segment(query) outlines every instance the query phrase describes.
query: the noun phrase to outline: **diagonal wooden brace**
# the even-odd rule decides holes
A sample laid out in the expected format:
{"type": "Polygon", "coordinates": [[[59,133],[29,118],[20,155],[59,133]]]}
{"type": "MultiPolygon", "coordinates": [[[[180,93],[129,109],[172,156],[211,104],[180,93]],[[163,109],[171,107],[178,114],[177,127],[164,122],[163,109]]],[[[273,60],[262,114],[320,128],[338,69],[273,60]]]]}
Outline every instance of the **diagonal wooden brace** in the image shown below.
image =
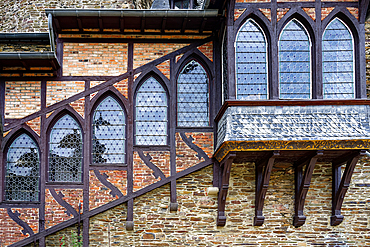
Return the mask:
{"type": "Polygon", "coordinates": [[[271,153],[269,157],[261,162],[256,162],[256,184],[255,189],[256,187],[255,196],[255,209],[254,226],[260,226],[263,224],[264,220],[263,211],[264,201],[267,190],[272,169],[274,162],[276,157],[280,155],[280,151],[275,151],[271,153]],[[263,170],[264,167],[264,172],[263,170]]]}
{"type": "Polygon", "coordinates": [[[294,164],[295,168],[295,214],[293,218],[293,225],[296,227],[300,227],[305,223],[306,217],[303,213],[306,196],[308,192],[314,168],[318,158],[323,155],[323,151],[316,151],[311,155],[302,160],[301,160],[294,164]],[[306,165],[305,171],[303,176],[303,166],[306,165]]]}
{"type": "Polygon", "coordinates": [[[335,226],[340,224],[343,220],[343,215],[341,215],[341,209],[345,195],[349,187],[352,175],[355,167],[360,157],[366,154],[366,150],[359,151],[355,151],[352,155],[347,158],[347,164],[343,175],[341,179],[341,164],[345,163],[343,158],[340,158],[332,162],[332,215],[330,221],[331,226],[335,226]]]}
{"type": "Polygon", "coordinates": [[[221,163],[222,174],[220,190],[218,198],[218,209],[217,226],[225,226],[226,222],[225,208],[225,204],[227,196],[229,184],[230,172],[232,163],[234,158],[235,158],[236,154],[230,152],[224,159],[221,163]]]}

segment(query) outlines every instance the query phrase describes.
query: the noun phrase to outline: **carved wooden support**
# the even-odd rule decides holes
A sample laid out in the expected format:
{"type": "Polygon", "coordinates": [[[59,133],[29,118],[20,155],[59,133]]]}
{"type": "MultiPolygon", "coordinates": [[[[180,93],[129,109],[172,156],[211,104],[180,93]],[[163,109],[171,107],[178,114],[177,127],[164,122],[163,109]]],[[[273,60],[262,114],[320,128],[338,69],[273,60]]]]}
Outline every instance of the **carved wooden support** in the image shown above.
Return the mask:
{"type": "Polygon", "coordinates": [[[133,203],[134,205],[133,199],[129,199],[131,200],[128,200],[127,205],[127,213],[126,224],[125,224],[127,232],[128,231],[132,231],[134,229],[133,214],[133,203]]]}
{"type": "Polygon", "coordinates": [[[323,151],[316,151],[311,155],[299,161],[295,165],[295,214],[293,218],[293,225],[296,227],[300,227],[305,223],[306,217],[303,213],[306,196],[309,189],[314,167],[316,163],[318,158],[323,155],[323,151]],[[306,165],[305,171],[303,176],[303,166],[306,165]]]}
{"type": "Polygon", "coordinates": [[[256,162],[255,167],[256,165],[256,178],[255,205],[255,209],[254,226],[260,226],[263,224],[264,220],[263,211],[264,201],[267,190],[272,169],[274,162],[276,157],[280,155],[280,151],[273,151],[270,156],[269,156],[265,159],[259,162],[256,162]]]}
{"type": "Polygon", "coordinates": [[[234,157],[235,159],[236,154],[234,153],[229,153],[222,162],[221,165],[222,175],[221,182],[221,186],[218,199],[218,209],[217,226],[225,226],[226,222],[225,208],[225,204],[228,191],[230,174],[231,167],[234,157]]]}
{"type": "Polygon", "coordinates": [[[335,226],[340,224],[343,220],[343,215],[341,215],[341,209],[345,195],[349,187],[352,175],[355,167],[360,157],[366,154],[366,150],[360,150],[362,151],[357,151],[352,154],[346,158],[347,157],[340,157],[336,160],[332,162],[332,215],[330,221],[331,226],[335,226]],[[343,175],[341,179],[341,166],[343,163],[347,163],[347,164],[343,175]]]}

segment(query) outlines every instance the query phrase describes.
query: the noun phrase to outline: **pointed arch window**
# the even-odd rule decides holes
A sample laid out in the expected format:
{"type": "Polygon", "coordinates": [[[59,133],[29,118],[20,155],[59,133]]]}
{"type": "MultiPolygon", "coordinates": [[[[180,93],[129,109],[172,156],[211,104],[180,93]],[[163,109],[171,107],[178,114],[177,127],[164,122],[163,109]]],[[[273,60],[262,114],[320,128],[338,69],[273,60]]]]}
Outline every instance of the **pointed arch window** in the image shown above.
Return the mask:
{"type": "Polygon", "coordinates": [[[125,164],[125,143],[126,139],[125,134],[125,115],[123,110],[119,103],[112,97],[108,96],[99,104],[94,112],[93,118],[92,157],[93,164],[101,164],[105,163],[110,164],[125,164]]]}
{"type": "Polygon", "coordinates": [[[336,17],[326,28],[323,37],[322,45],[323,73],[323,95],[324,99],[350,99],[355,97],[354,88],[354,60],[353,41],[352,34],[344,23],[336,17]]]}
{"type": "Polygon", "coordinates": [[[245,100],[256,99],[267,99],[268,95],[267,57],[267,44],[265,36],[259,25],[253,20],[249,18],[240,29],[237,35],[235,47],[236,51],[236,98],[245,100]]]}
{"type": "Polygon", "coordinates": [[[167,100],[167,96],[166,92],[163,87],[154,77],[150,77],[141,85],[137,92],[136,97],[136,111],[135,113],[136,117],[136,121],[135,125],[136,129],[136,133],[135,137],[136,145],[167,145],[167,111],[168,105],[167,100]]]}
{"type": "Polygon", "coordinates": [[[26,134],[22,134],[14,140],[10,146],[7,152],[5,178],[5,201],[22,201],[33,202],[39,200],[39,193],[40,167],[39,150],[35,142],[26,134]]]}
{"type": "Polygon", "coordinates": [[[180,73],[177,82],[177,125],[183,127],[204,127],[209,126],[209,81],[208,76],[203,66],[196,61],[193,60],[186,64],[180,73]]]}
{"type": "Polygon", "coordinates": [[[307,32],[301,23],[295,19],[293,19],[286,25],[281,34],[279,41],[279,95],[280,99],[311,99],[311,43],[307,32]]]}
{"type": "Polygon", "coordinates": [[[74,118],[67,114],[66,114],[57,121],[51,130],[50,134],[49,149],[49,161],[48,178],[49,182],[82,182],[82,152],[83,148],[81,128],[74,118]]]}

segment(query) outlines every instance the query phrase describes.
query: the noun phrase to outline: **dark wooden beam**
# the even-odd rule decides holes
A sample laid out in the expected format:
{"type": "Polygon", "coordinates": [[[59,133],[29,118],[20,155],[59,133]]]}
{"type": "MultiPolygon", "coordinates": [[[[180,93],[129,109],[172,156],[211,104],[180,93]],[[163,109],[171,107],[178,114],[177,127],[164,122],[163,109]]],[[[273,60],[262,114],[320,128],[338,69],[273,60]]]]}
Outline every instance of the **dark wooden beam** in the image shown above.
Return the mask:
{"type": "Polygon", "coordinates": [[[315,154],[308,157],[295,165],[295,214],[293,218],[293,225],[296,227],[302,226],[305,222],[306,218],[303,213],[306,196],[309,189],[314,167],[316,163],[318,158],[323,155],[323,151],[316,151],[315,154]],[[306,165],[305,171],[303,177],[303,165],[307,164],[306,165]]]}
{"type": "MultiPolygon", "coordinates": [[[[4,114],[5,116],[5,82],[4,80],[0,80],[0,177],[2,181],[4,176],[4,171],[3,167],[5,167],[5,164],[2,163],[5,162],[5,161],[3,157],[4,153],[3,146],[3,131],[5,119],[4,114]]],[[[4,196],[3,193],[4,190],[3,187],[3,183],[0,183],[0,198],[1,202],[4,196]]]]}
{"type": "Polygon", "coordinates": [[[189,19],[185,17],[183,20],[182,24],[181,33],[184,33],[188,20],[189,19]]]}
{"type": "Polygon", "coordinates": [[[229,184],[230,173],[231,167],[233,160],[236,156],[236,153],[232,152],[230,152],[221,163],[222,174],[220,192],[219,191],[218,202],[218,211],[217,222],[217,226],[225,226],[226,222],[225,208],[225,204],[227,196],[229,184]]]}
{"type": "Polygon", "coordinates": [[[332,172],[332,215],[330,218],[330,222],[331,226],[335,226],[340,224],[343,220],[343,215],[341,215],[341,209],[345,195],[349,187],[352,175],[355,167],[360,157],[366,154],[366,150],[362,150],[357,152],[357,154],[348,160],[348,161],[343,175],[341,179],[341,166],[335,166],[333,163],[332,172]]]}
{"type": "Polygon", "coordinates": [[[101,17],[99,17],[99,20],[98,18],[100,32],[103,32],[104,26],[103,25],[103,21],[101,17]]]}
{"type": "Polygon", "coordinates": [[[120,20],[120,32],[123,33],[124,33],[124,30],[125,22],[123,17],[121,17],[120,20]]]}
{"type": "Polygon", "coordinates": [[[131,231],[132,231],[134,227],[133,216],[133,206],[134,204],[133,199],[129,199],[131,200],[128,200],[127,205],[127,209],[126,226],[126,230],[131,231]]]}
{"type": "Polygon", "coordinates": [[[25,62],[21,60],[22,61],[20,61],[23,67],[27,69],[25,70],[30,70],[30,68],[25,62]]]}
{"type": "Polygon", "coordinates": [[[142,17],[141,22],[141,33],[143,33],[145,28],[145,24],[146,20],[145,17],[142,17]]]}
{"type": "Polygon", "coordinates": [[[345,163],[347,163],[349,159],[350,160],[357,156],[358,156],[359,150],[355,150],[355,151],[350,152],[342,155],[332,161],[332,166],[336,168],[339,167],[345,163]]]}
{"type": "Polygon", "coordinates": [[[78,27],[80,32],[83,32],[83,29],[82,22],[80,18],[81,17],[77,17],[77,21],[78,27]]]}
{"type": "Polygon", "coordinates": [[[270,155],[267,161],[263,164],[259,166],[256,166],[256,178],[255,182],[256,184],[255,189],[256,187],[255,196],[255,209],[254,226],[260,226],[263,224],[264,220],[263,211],[264,201],[268,186],[271,173],[274,162],[276,157],[280,155],[280,151],[273,151],[270,155]],[[264,172],[263,170],[264,167],[264,172]]]}
{"type": "Polygon", "coordinates": [[[167,20],[168,19],[164,17],[162,20],[161,31],[161,33],[164,33],[165,31],[167,20]]]}
{"type": "Polygon", "coordinates": [[[57,30],[57,33],[60,33],[61,30],[59,21],[56,17],[55,19],[54,17],[53,22],[54,23],[57,30]]]}
{"type": "Polygon", "coordinates": [[[203,33],[203,31],[207,21],[207,18],[203,18],[200,29],[199,28],[199,33],[203,33]]]}
{"type": "Polygon", "coordinates": [[[367,12],[369,5],[370,0],[360,0],[359,3],[359,23],[364,23],[366,19],[367,12]]]}

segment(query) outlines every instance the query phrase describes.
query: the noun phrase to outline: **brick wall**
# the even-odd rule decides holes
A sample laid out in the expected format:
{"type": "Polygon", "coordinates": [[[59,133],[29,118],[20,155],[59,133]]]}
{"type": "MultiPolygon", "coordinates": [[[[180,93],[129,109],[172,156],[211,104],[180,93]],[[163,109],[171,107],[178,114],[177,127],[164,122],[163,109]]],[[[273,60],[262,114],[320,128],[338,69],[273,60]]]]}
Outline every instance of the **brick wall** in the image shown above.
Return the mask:
{"type": "Polygon", "coordinates": [[[63,62],[63,76],[116,76],[125,73],[127,70],[127,44],[109,43],[64,43],[63,62]]]}

